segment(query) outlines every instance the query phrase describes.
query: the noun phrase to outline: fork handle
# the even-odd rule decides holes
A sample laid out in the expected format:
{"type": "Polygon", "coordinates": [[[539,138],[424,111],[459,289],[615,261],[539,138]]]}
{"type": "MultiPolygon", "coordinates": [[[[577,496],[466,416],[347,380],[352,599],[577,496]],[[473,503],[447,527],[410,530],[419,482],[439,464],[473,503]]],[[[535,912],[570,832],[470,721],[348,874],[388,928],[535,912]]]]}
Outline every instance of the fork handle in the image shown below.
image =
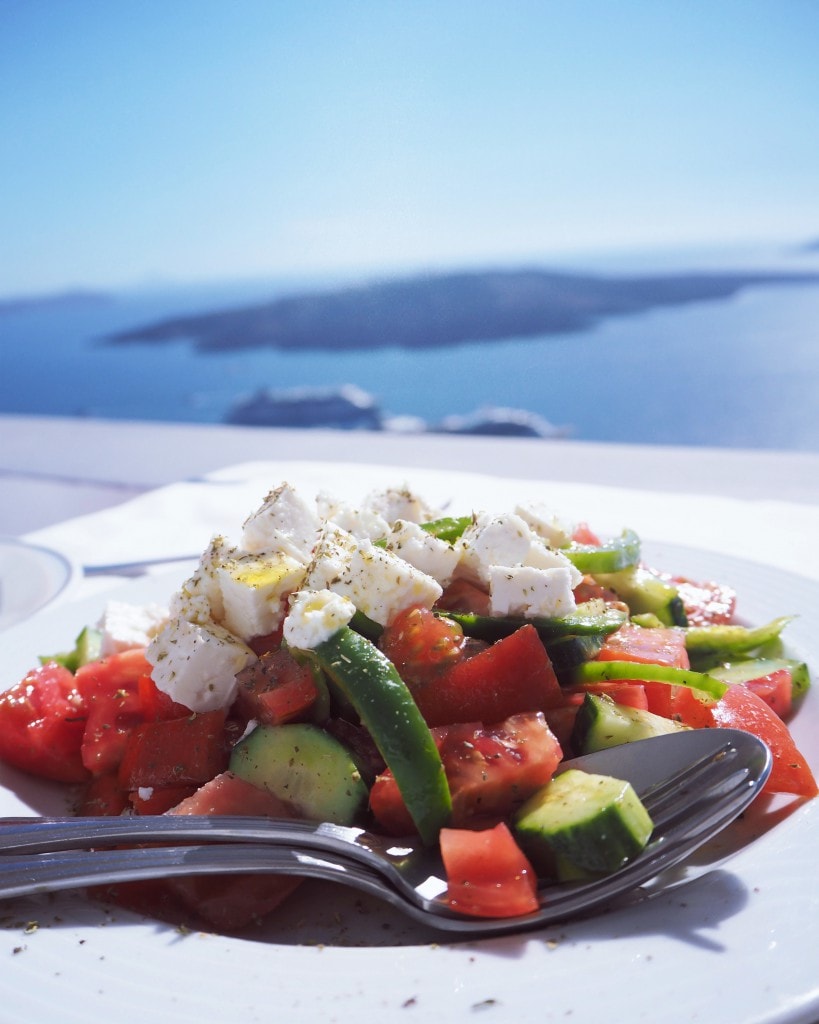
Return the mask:
{"type": "Polygon", "coordinates": [[[371,871],[359,864],[339,858],[330,861],[305,850],[248,843],[195,846],[136,847],[123,849],[73,850],[23,856],[7,856],[0,858],[0,900],[68,889],[105,886],[130,881],[208,874],[274,874],[317,878],[346,883],[384,899],[389,891],[393,903],[403,906],[403,901],[371,871]]]}
{"type": "Polygon", "coordinates": [[[346,853],[363,832],[358,829],[294,819],[274,819],[255,816],[157,815],[135,816],[112,817],[32,817],[0,818],[0,855],[6,856],[23,853],[42,853],[60,850],[97,848],[122,844],[176,841],[236,842],[241,841],[271,844],[317,845],[324,849],[330,847],[346,853]]]}

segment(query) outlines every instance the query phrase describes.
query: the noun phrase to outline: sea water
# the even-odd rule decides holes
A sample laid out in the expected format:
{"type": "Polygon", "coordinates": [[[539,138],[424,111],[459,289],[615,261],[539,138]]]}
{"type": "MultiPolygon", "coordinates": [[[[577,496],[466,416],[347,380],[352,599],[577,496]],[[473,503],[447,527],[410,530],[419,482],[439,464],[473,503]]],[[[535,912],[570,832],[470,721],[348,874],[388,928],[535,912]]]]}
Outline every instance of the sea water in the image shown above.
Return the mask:
{"type": "Polygon", "coordinates": [[[92,302],[0,310],[0,412],[209,423],[224,421],[236,401],[260,389],[355,384],[372,394],[387,415],[417,417],[433,426],[450,414],[465,415],[487,407],[508,407],[538,414],[576,439],[676,445],[709,445],[819,451],[819,284],[769,285],[748,287],[733,297],[607,318],[585,331],[409,351],[395,348],[335,353],[262,349],[203,354],[186,341],[156,344],[103,345],[101,340],[112,333],[161,319],[268,300],[292,290],[289,286],[258,283],[207,288],[143,289],[92,302]]]}

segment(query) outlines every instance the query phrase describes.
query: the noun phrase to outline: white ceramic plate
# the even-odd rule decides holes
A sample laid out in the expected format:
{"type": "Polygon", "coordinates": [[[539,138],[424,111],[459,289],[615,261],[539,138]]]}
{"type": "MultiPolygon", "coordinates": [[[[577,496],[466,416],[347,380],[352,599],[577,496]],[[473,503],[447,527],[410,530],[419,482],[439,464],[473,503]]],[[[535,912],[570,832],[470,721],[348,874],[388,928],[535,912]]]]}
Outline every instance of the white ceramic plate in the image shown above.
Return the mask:
{"type": "MultiPolygon", "coordinates": [[[[819,801],[783,815],[776,804],[759,811],[746,827],[678,877],[678,886],[589,920],[550,927],[542,932],[471,943],[448,944],[435,935],[422,933],[375,905],[331,886],[316,886],[257,934],[240,938],[184,932],[116,910],[108,911],[68,895],[14,901],[2,908],[0,993],[4,1021],[55,1020],[92,1024],[238,1020],[244,1022],[272,1020],[359,1023],[364,1018],[404,1022],[443,1011],[454,1024],[475,1020],[532,1022],[695,1021],[702,1024],[808,1024],[819,1018],[819,870],[819,801]]],[[[740,590],[743,616],[758,622],[794,610],[804,613],[787,631],[792,651],[819,666],[819,645],[811,625],[811,609],[819,608],[819,584],[752,563],[666,544],[650,544],[645,551],[654,564],[695,577],[719,578],[740,590]]],[[[13,683],[41,652],[64,648],[84,624],[97,618],[103,599],[99,597],[49,610],[3,635],[2,685],[13,683]]],[[[54,790],[0,768],[0,814],[60,811],[63,803],[54,790]]],[[[810,692],[792,728],[815,770],[819,769],[819,696],[810,692]]],[[[137,601],[166,599],[179,578],[162,576],[127,584],[117,596],[137,601]]]]}
{"type": "Polygon", "coordinates": [[[15,625],[44,607],[65,590],[75,577],[75,568],[65,556],[51,549],[10,538],[0,538],[0,630],[15,625]]]}

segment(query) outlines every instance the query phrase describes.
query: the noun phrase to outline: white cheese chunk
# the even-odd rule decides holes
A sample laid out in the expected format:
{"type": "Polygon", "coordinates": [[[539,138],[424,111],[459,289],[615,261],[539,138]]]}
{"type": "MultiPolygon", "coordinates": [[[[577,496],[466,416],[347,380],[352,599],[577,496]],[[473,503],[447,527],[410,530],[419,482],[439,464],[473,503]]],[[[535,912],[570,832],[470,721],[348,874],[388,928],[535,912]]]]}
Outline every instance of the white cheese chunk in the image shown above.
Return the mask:
{"type": "Polygon", "coordinates": [[[145,647],[168,621],[168,609],[156,604],[138,606],[118,601],[109,601],[97,625],[101,633],[101,656],[104,657],[130,649],[145,647]]]}
{"type": "Polygon", "coordinates": [[[310,558],[320,524],[316,510],[305,501],[290,484],[283,483],[266,497],[261,507],[246,520],[243,526],[241,545],[246,552],[256,554],[280,552],[305,562],[310,558]]]}
{"type": "Polygon", "coordinates": [[[455,546],[434,536],[415,523],[398,519],[394,524],[386,539],[387,549],[422,572],[432,577],[444,588],[452,578],[460,557],[460,552],[455,546]]]}
{"type": "Polygon", "coordinates": [[[573,528],[559,519],[545,504],[534,502],[515,506],[514,512],[522,518],[537,535],[544,539],[551,548],[559,548],[567,546],[570,542],[573,528]]]}
{"type": "Polygon", "coordinates": [[[488,581],[492,614],[502,616],[529,616],[561,617],[577,609],[573,592],[572,575],[566,567],[540,568],[529,566],[503,567],[495,566],[490,569],[488,581]]]}
{"type": "Polygon", "coordinates": [[[378,512],[367,508],[359,508],[332,497],[327,492],[321,492],[317,498],[317,506],[320,517],[325,522],[331,522],[356,537],[377,540],[386,536],[390,528],[389,522],[378,512]]]}
{"type": "Polygon", "coordinates": [[[583,576],[562,553],[550,549],[519,515],[512,513],[494,515],[482,513],[474,518],[473,522],[464,532],[459,542],[460,556],[458,574],[485,586],[489,584],[490,571],[497,566],[505,567],[526,566],[543,569],[562,568],[568,570],[573,586],[578,585],[583,576]]]}
{"type": "Polygon", "coordinates": [[[305,589],[316,590],[327,589],[349,598],[356,608],[381,625],[386,625],[398,611],[415,604],[431,607],[442,593],[442,587],[431,577],[415,568],[391,552],[376,546],[366,539],[360,541],[333,524],[328,524],[317,547],[315,557],[308,570],[304,585],[305,589]]]}
{"type": "Polygon", "coordinates": [[[200,564],[192,575],[171,599],[169,612],[171,618],[181,618],[191,622],[206,624],[212,621],[219,622],[223,617],[224,612],[221,592],[217,574],[218,567],[236,556],[236,551],[223,536],[215,536],[200,558],[200,564]]]}
{"type": "Polygon", "coordinates": [[[391,488],[381,491],[372,491],[364,500],[363,507],[379,514],[390,524],[399,519],[417,523],[426,522],[441,517],[442,513],[428,504],[425,500],[411,491],[408,486],[401,488],[391,488]]]}
{"type": "Polygon", "coordinates": [[[247,665],[257,660],[255,653],[239,639],[222,627],[215,624],[208,626],[177,619],[172,621],[150,642],[145,655],[153,667],[152,677],[158,688],[177,702],[198,713],[228,707],[233,701],[237,691],[236,674],[247,665]]]}
{"type": "Polygon", "coordinates": [[[287,597],[300,587],[307,568],[302,562],[283,553],[265,557],[246,555],[218,567],[216,573],[221,592],[223,609],[222,624],[232,633],[244,640],[271,633],[278,628],[284,618],[287,597]]]}
{"type": "Polygon", "coordinates": [[[348,598],[325,589],[317,591],[303,590],[293,596],[288,613],[284,621],[283,634],[285,640],[290,647],[300,650],[311,650],[327,640],[350,621],[356,610],[354,605],[348,598]]]}

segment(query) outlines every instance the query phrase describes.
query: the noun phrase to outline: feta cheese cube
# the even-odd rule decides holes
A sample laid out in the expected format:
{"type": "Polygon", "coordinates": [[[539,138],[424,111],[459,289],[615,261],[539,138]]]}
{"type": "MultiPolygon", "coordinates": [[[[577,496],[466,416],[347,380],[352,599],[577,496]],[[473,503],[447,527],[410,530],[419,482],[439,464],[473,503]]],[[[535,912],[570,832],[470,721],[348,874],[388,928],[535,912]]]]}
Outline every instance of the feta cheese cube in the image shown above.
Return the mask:
{"type": "Polygon", "coordinates": [[[140,606],[118,601],[109,601],[97,625],[101,633],[101,656],[104,657],[130,649],[146,647],[150,641],[168,621],[168,610],[154,603],[140,606]]]}
{"type": "Polygon", "coordinates": [[[429,521],[441,517],[442,513],[432,507],[422,498],[411,491],[408,486],[401,488],[391,488],[381,491],[374,491],[366,496],[363,507],[379,514],[390,524],[399,519],[417,523],[429,521]]]}
{"type": "Polygon", "coordinates": [[[317,547],[315,557],[308,570],[304,585],[305,589],[316,590],[327,589],[349,598],[356,608],[381,625],[386,625],[397,612],[416,603],[431,607],[442,593],[442,588],[437,581],[390,552],[374,545],[366,539],[360,541],[333,524],[328,524],[317,547]]]}
{"type": "Polygon", "coordinates": [[[305,563],[310,558],[320,524],[315,508],[310,506],[291,485],[284,483],[268,495],[261,507],[246,520],[243,526],[241,543],[244,550],[253,554],[281,552],[305,563]]]}
{"type": "Polygon", "coordinates": [[[562,553],[550,549],[519,515],[512,513],[493,515],[482,513],[474,518],[473,522],[464,532],[459,542],[460,554],[458,574],[486,586],[489,582],[491,568],[498,566],[504,567],[527,566],[544,569],[562,568],[567,569],[575,587],[583,577],[562,553]]]}
{"type": "Polygon", "coordinates": [[[257,660],[253,651],[237,637],[219,625],[206,626],[175,618],[150,642],[145,655],[153,667],[152,677],[158,688],[177,702],[198,713],[228,707],[233,701],[237,691],[236,674],[247,665],[257,660]]]}
{"type": "Polygon", "coordinates": [[[356,610],[353,604],[348,598],[325,589],[317,591],[303,590],[292,596],[289,611],[284,621],[283,636],[290,647],[300,650],[311,650],[330,638],[351,620],[356,610]]]}
{"type": "Polygon", "coordinates": [[[572,575],[566,567],[540,568],[528,566],[502,567],[494,565],[489,572],[489,588],[492,614],[502,616],[526,616],[561,617],[577,609],[573,592],[572,575]]]}
{"type": "Polygon", "coordinates": [[[244,640],[268,634],[277,629],[284,618],[286,598],[301,585],[307,568],[302,562],[283,553],[265,557],[246,555],[219,566],[216,571],[222,599],[223,611],[221,622],[229,631],[244,640]]]}
{"type": "Polygon", "coordinates": [[[169,611],[171,618],[181,618],[191,622],[206,624],[212,621],[220,622],[224,613],[222,597],[217,574],[218,567],[236,556],[235,550],[223,536],[215,536],[200,558],[200,564],[192,575],[171,599],[169,611]]]}
{"type": "Polygon", "coordinates": [[[455,546],[434,536],[415,523],[399,519],[394,524],[386,540],[387,549],[422,572],[432,577],[444,588],[452,578],[460,557],[460,552],[455,546]]]}
{"type": "Polygon", "coordinates": [[[559,548],[567,546],[571,541],[573,527],[561,521],[554,512],[549,509],[542,503],[528,503],[515,506],[514,512],[521,517],[538,536],[545,540],[548,545],[553,548],[559,548]]]}
{"type": "Polygon", "coordinates": [[[356,537],[377,540],[386,536],[390,528],[388,521],[379,513],[371,509],[359,508],[334,498],[323,491],[317,498],[317,507],[321,519],[326,522],[331,522],[356,537]]]}

